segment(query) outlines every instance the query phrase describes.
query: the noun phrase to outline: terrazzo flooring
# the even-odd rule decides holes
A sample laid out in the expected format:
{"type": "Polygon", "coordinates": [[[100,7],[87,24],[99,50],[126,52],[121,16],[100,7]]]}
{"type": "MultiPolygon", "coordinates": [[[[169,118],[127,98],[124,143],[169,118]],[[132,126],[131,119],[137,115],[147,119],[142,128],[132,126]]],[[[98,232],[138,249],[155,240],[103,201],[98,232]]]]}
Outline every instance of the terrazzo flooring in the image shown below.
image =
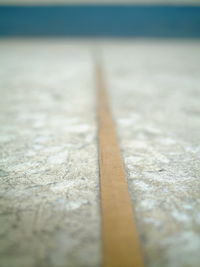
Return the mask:
{"type": "Polygon", "coordinates": [[[97,144],[96,95],[94,61],[94,51],[100,51],[110,98],[110,102],[126,171],[129,189],[145,259],[145,266],[150,267],[198,267],[200,260],[199,252],[200,248],[200,118],[200,42],[183,40],[136,40],[94,41],[90,40],[44,39],[0,39],[0,46],[0,126],[0,267],[7,267],[52,267],[65,266],[69,267],[100,266],[102,261],[101,249],[100,212],[97,144]]]}

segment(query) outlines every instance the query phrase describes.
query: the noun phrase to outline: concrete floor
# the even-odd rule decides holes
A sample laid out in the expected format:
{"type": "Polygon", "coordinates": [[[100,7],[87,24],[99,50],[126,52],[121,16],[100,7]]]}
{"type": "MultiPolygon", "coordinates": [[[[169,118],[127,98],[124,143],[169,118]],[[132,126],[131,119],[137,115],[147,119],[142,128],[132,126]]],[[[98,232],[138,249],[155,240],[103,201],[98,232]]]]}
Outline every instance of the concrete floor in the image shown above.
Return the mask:
{"type": "Polygon", "coordinates": [[[77,45],[73,43],[52,41],[9,41],[0,41],[1,61],[0,75],[1,85],[0,119],[1,131],[1,167],[0,208],[1,212],[0,227],[0,263],[1,267],[17,266],[21,267],[36,266],[98,266],[100,261],[99,200],[97,161],[95,108],[95,94],[90,52],[87,46],[77,45]]]}
{"type": "Polygon", "coordinates": [[[147,267],[198,267],[200,260],[200,173],[199,169],[200,153],[200,117],[200,41],[152,41],[138,40],[101,42],[56,40],[23,40],[1,39],[0,44],[0,88],[1,92],[0,107],[0,149],[1,153],[0,172],[0,267],[66,266],[68,267],[101,266],[101,247],[97,146],[96,101],[93,54],[97,46],[102,55],[113,114],[117,127],[117,131],[127,174],[129,189],[134,208],[147,267]]]}
{"type": "Polygon", "coordinates": [[[143,41],[108,46],[104,48],[104,56],[106,63],[108,81],[113,112],[117,123],[122,152],[124,159],[132,202],[134,207],[146,258],[147,266],[166,266],[175,267],[192,266],[198,267],[200,262],[200,128],[200,42],[174,41],[147,42],[143,41]],[[123,53],[119,52],[123,49],[123,53]]]}

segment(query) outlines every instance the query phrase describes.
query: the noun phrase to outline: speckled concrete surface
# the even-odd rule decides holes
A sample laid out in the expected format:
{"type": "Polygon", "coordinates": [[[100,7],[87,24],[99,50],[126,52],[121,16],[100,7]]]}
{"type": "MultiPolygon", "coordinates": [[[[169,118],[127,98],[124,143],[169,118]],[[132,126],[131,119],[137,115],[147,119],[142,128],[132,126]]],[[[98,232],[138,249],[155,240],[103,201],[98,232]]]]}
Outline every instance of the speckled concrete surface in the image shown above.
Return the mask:
{"type": "Polygon", "coordinates": [[[109,85],[112,107],[117,124],[119,137],[126,168],[130,192],[134,206],[147,266],[156,267],[198,267],[200,262],[200,134],[200,41],[169,41],[148,42],[142,41],[120,43],[104,47],[104,59],[107,70],[107,80],[109,85]]]}
{"type": "Polygon", "coordinates": [[[91,53],[87,46],[71,42],[50,40],[44,41],[0,40],[0,55],[1,61],[0,74],[1,88],[0,111],[0,149],[1,153],[0,172],[0,267],[38,267],[63,266],[67,267],[92,266],[99,266],[100,260],[100,243],[99,218],[97,153],[94,91],[91,67],[91,53]]]}
{"type": "MultiPolygon", "coordinates": [[[[101,265],[100,239],[99,193],[95,113],[96,109],[93,58],[93,49],[97,43],[63,40],[10,40],[0,40],[0,87],[1,91],[0,108],[0,237],[0,267],[94,267],[101,265]]],[[[98,47],[102,53],[113,114],[117,124],[117,131],[125,164],[130,193],[132,199],[147,267],[198,267],[200,260],[200,161],[200,87],[200,41],[152,41],[148,40],[121,41],[98,42],[98,47]]]]}

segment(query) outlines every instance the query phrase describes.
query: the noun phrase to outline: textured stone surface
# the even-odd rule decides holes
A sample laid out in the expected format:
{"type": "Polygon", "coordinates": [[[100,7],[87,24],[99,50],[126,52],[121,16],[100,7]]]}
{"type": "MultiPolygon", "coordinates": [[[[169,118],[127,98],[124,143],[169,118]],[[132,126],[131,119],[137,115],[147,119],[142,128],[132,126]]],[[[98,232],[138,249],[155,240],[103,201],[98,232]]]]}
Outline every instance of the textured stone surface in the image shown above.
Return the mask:
{"type": "MultiPolygon", "coordinates": [[[[0,40],[0,88],[1,92],[0,107],[0,267],[58,267],[63,266],[72,267],[99,266],[101,262],[100,243],[100,230],[98,170],[97,157],[94,72],[92,56],[93,48],[97,43],[63,40],[13,40],[0,40]]],[[[199,171],[200,147],[200,87],[200,41],[122,41],[113,42],[98,42],[99,52],[102,47],[105,68],[111,103],[126,169],[129,186],[147,267],[198,267],[200,260],[200,175],[199,171]]]]}
{"type": "Polygon", "coordinates": [[[187,41],[163,41],[151,42],[139,41],[134,42],[130,41],[104,47],[104,59],[107,70],[107,79],[109,86],[113,112],[117,123],[118,133],[127,173],[130,193],[135,210],[147,266],[198,267],[200,262],[200,145],[200,41],[187,41]]]}
{"type": "Polygon", "coordinates": [[[4,267],[77,266],[99,266],[100,260],[100,245],[99,218],[97,153],[94,91],[91,66],[91,55],[87,46],[63,41],[28,41],[0,40],[0,54],[1,62],[0,73],[1,89],[0,108],[0,145],[1,157],[0,168],[0,266],[4,267]]]}

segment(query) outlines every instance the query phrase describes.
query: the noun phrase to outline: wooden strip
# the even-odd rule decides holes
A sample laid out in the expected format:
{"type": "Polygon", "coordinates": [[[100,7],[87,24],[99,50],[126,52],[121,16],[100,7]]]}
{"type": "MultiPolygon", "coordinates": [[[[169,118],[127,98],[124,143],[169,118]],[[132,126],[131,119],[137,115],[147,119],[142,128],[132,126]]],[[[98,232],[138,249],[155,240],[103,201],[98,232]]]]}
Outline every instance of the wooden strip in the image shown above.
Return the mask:
{"type": "Polygon", "coordinates": [[[100,64],[97,64],[96,69],[98,96],[98,124],[99,128],[98,132],[99,136],[99,159],[100,179],[101,201],[102,223],[103,247],[103,267],[139,267],[144,266],[142,254],[140,248],[139,241],[130,200],[127,183],[125,178],[125,174],[115,131],[114,123],[109,108],[107,98],[105,85],[100,64]]]}

